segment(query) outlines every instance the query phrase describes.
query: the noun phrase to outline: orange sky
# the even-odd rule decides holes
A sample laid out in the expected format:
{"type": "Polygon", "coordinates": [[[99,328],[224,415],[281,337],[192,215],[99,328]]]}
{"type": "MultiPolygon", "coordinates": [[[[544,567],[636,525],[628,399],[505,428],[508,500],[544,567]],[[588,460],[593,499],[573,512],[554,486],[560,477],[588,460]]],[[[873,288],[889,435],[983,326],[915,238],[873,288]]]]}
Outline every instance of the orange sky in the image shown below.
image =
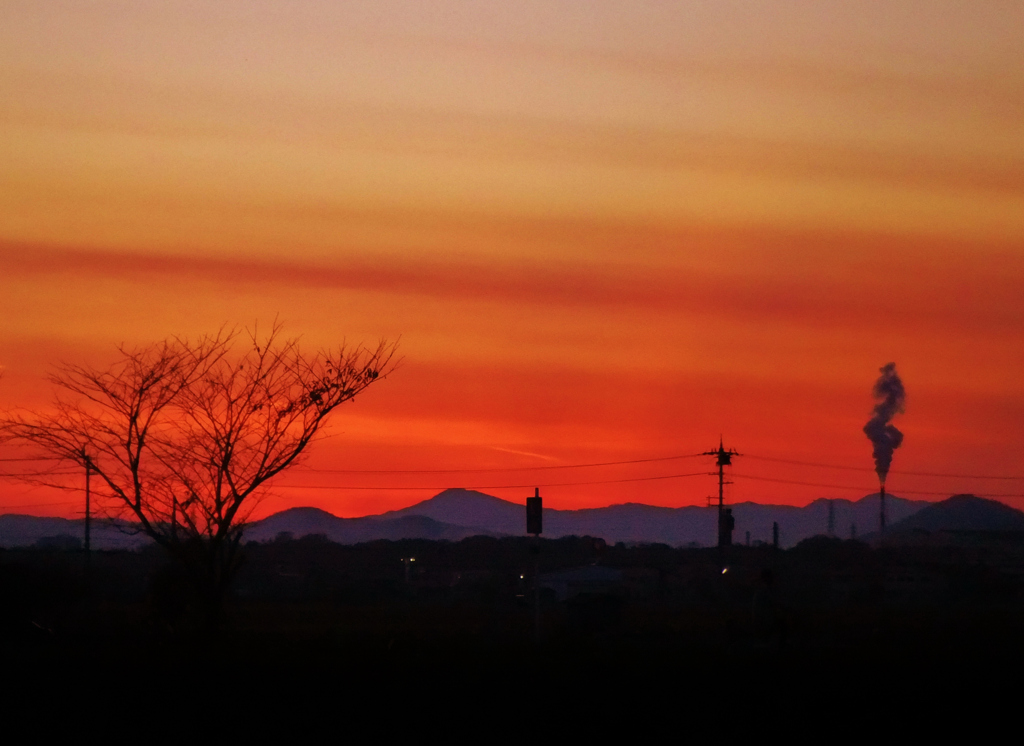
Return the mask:
{"type": "MultiPolygon", "coordinates": [[[[849,490],[736,479],[730,499],[801,504],[819,496],[860,497],[874,482],[872,473],[802,468],[754,458],[773,457],[871,468],[870,446],[862,432],[878,367],[895,360],[908,390],[905,445],[895,454],[891,491],[1024,493],[1024,482],[911,476],[906,471],[1024,475],[1024,8],[1018,3],[888,2],[583,3],[250,2],[6,2],[0,36],[0,406],[40,404],[49,396],[42,378],[56,360],[108,362],[115,346],[278,318],[313,345],[401,336],[402,369],[338,412],[329,437],[310,451],[308,467],[342,469],[498,468],[614,461],[693,453],[715,446],[719,435],[750,458],[737,460],[737,474],[847,486],[849,490]]],[[[343,516],[378,512],[424,499],[444,486],[467,486],[521,501],[530,490],[490,486],[663,476],[703,470],[700,459],[531,473],[372,475],[296,472],[283,478],[260,510],[315,504],[343,516]],[[408,490],[342,490],[341,486],[422,487],[408,490]]],[[[700,504],[715,486],[709,477],[546,488],[547,505],[577,507],[633,501],[667,505],[700,504]]],[[[0,480],[0,511],[74,515],[65,498],[0,480]]]]}

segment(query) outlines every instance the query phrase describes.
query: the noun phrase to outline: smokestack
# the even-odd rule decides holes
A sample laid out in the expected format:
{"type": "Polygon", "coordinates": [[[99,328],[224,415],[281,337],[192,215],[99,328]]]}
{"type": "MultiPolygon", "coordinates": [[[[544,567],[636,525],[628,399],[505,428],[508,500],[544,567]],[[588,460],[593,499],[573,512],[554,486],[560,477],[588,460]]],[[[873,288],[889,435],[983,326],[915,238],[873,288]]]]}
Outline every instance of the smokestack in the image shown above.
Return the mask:
{"type": "Polygon", "coordinates": [[[891,465],[894,450],[902,445],[903,433],[890,423],[896,414],[904,412],[905,404],[905,391],[901,380],[897,374],[895,363],[889,363],[880,369],[881,376],[874,385],[872,393],[876,401],[872,416],[863,430],[873,445],[873,456],[880,486],[880,533],[885,531],[885,481],[891,465]]]}
{"type": "Polygon", "coordinates": [[[885,498],[885,486],[884,483],[880,486],[880,534],[884,534],[886,523],[885,498]]]}

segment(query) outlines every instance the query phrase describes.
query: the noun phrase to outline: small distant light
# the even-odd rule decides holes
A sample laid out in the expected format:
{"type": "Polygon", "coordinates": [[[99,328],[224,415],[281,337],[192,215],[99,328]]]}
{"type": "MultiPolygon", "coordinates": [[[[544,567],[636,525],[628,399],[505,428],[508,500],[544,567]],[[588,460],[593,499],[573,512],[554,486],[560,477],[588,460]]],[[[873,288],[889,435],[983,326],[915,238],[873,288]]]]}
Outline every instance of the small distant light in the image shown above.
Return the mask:
{"type": "Polygon", "coordinates": [[[520,577],[520,579],[524,579],[524,575],[521,574],[520,577]]]}
{"type": "Polygon", "coordinates": [[[417,558],[413,557],[409,559],[411,560],[409,561],[415,562],[417,558]]]}
{"type": "Polygon", "coordinates": [[[725,568],[723,568],[722,573],[723,575],[727,573],[729,568],[727,567],[725,568]]]}

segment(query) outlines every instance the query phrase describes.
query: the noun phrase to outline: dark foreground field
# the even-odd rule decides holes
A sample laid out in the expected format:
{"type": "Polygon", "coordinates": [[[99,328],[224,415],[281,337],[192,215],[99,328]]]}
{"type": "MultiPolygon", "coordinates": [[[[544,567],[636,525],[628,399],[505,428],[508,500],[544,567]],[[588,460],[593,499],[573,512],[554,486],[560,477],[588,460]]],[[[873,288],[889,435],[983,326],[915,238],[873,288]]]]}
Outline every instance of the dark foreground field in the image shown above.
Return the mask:
{"type": "MultiPolygon", "coordinates": [[[[527,539],[472,538],[457,543],[409,541],[343,546],[313,537],[247,545],[221,629],[208,631],[184,581],[159,551],[94,553],[91,587],[86,588],[81,552],[41,548],[0,551],[4,685],[8,692],[45,690],[71,696],[129,696],[134,687],[208,692],[257,704],[266,696],[293,696],[310,704],[324,698],[438,706],[511,697],[561,703],[596,701],[699,703],[812,700],[936,693],[999,691],[1003,673],[1017,670],[1024,657],[1024,543],[1017,535],[988,535],[884,548],[820,537],[783,552],[767,547],[734,547],[729,550],[610,546],[587,537],[540,542],[539,549],[527,539]],[[534,580],[538,562],[541,574],[539,628],[534,580]]],[[[142,707],[163,707],[148,694],[142,707]]]]}

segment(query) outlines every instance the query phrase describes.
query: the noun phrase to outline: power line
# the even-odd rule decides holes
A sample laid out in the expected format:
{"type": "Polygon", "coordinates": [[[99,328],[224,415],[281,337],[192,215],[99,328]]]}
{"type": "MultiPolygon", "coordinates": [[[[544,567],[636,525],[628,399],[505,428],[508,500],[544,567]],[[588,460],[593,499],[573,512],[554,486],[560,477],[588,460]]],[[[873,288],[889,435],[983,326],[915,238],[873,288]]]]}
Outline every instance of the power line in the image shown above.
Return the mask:
{"type": "MultiPolygon", "coordinates": [[[[530,472],[663,462],[709,455],[696,453],[653,458],[545,466],[466,469],[396,469],[362,470],[306,468],[305,473],[366,474],[463,474],[509,472],[530,472]]],[[[689,473],[615,479],[549,483],[474,485],[477,489],[526,489],[537,487],[583,486],[603,484],[630,483],[713,475],[709,472],[689,473]]],[[[282,484],[274,486],[291,489],[394,491],[439,490],[450,488],[450,485],[434,486],[354,486],[282,484]]],[[[758,481],[870,493],[875,487],[864,488],[845,485],[766,477],[736,473],[735,477],[758,481]]],[[[875,471],[871,468],[753,455],[747,455],[752,459],[770,462],[870,473],[875,471]]],[[[928,472],[894,471],[893,474],[961,479],[1024,480],[1022,476],[980,475],[928,472]]],[[[51,471],[31,473],[0,473],[0,479],[19,479],[73,475],[77,471],[51,471]]],[[[60,459],[44,457],[1,458],[2,462],[53,461],[60,459]]],[[[899,490],[901,494],[935,496],[950,494],[946,491],[899,490]]],[[[1024,497],[1018,493],[977,493],[986,497],[1024,497]]],[[[56,485],[50,486],[70,491],[81,491],[81,488],[56,485]]],[[[39,503],[8,507],[29,507],[48,505],[39,503]]],[[[70,502],[48,504],[64,505],[70,502]]]]}
{"type": "MultiPolygon", "coordinates": [[[[709,454],[696,453],[689,454],[641,459],[544,466],[431,469],[340,469],[304,467],[300,471],[311,473],[365,474],[437,474],[519,472],[525,472],[638,464],[660,462],[700,457],[709,454]]],[[[875,473],[873,468],[762,456],[747,454],[747,457],[757,460],[779,463],[869,473],[875,473]]],[[[898,475],[949,478],[1010,480],[1024,480],[1024,476],[989,475],[893,470],[891,474],[898,475]]]]}
{"type": "Polygon", "coordinates": [[[891,474],[914,476],[922,476],[948,478],[971,479],[1010,480],[1024,480],[1024,476],[1009,476],[987,475],[946,473],[924,472],[893,470],[891,474]]]}
{"type": "Polygon", "coordinates": [[[5,478],[27,478],[57,476],[63,476],[79,474],[79,470],[52,470],[32,472],[0,472],[0,479],[5,478]]]}
{"type": "MultiPolygon", "coordinates": [[[[856,487],[845,485],[841,485],[772,478],[737,473],[733,472],[732,476],[744,479],[759,481],[834,489],[871,493],[876,488],[856,487]]],[[[899,490],[899,494],[930,495],[949,495],[949,491],[933,491],[899,490]]],[[[1024,493],[980,493],[975,496],[986,497],[1024,497],[1024,493]]]]}
{"type": "MultiPolygon", "coordinates": [[[[696,472],[698,473],[663,475],[658,476],[605,480],[555,483],[538,483],[507,485],[475,485],[475,489],[530,489],[537,487],[575,486],[618,483],[649,481],[713,475],[711,472],[696,472]]],[[[376,491],[421,490],[437,490],[452,489],[452,485],[404,486],[348,486],[281,484],[274,487],[293,489],[365,490],[376,491]]]]}
{"type": "Polygon", "coordinates": [[[57,461],[64,460],[60,457],[47,457],[40,456],[34,457],[0,458],[0,462],[13,462],[36,461],[57,461]]]}
{"type": "Polygon", "coordinates": [[[15,508],[29,508],[69,505],[78,504],[79,501],[73,501],[52,502],[44,503],[35,503],[12,505],[0,505],[0,510],[5,510],[15,508]]]}
{"type": "MultiPolygon", "coordinates": [[[[661,462],[700,457],[709,454],[699,453],[615,461],[541,466],[431,469],[337,469],[310,467],[300,467],[300,471],[312,473],[368,474],[419,474],[523,472],[638,464],[661,462]]],[[[745,454],[747,458],[763,461],[803,466],[872,473],[876,470],[869,467],[855,466],[745,454]]],[[[914,471],[907,471],[896,469],[889,472],[895,475],[920,476],[950,478],[1008,480],[1024,480],[1024,475],[993,475],[914,471]]],[[[59,457],[39,457],[0,458],[0,462],[51,461],[61,461],[59,457]]]]}
{"type": "Polygon", "coordinates": [[[37,472],[33,474],[0,474],[0,479],[34,479],[37,477],[64,477],[73,474],[77,474],[77,472],[37,472]]]}
{"type": "Polygon", "coordinates": [[[704,454],[688,454],[673,456],[619,461],[545,466],[521,467],[509,467],[445,469],[393,469],[389,470],[329,469],[310,467],[304,468],[303,471],[318,473],[371,474],[417,474],[440,473],[480,473],[549,470],[635,464],[667,461],[698,457],[704,454]]]}
{"type": "MultiPolygon", "coordinates": [[[[796,465],[871,473],[875,472],[874,468],[832,464],[759,456],[747,454],[747,457],[757,460],[796,465]]],[[[986,479],[1003,480],[1023,480],[1024,476],[1009,476],[987,475],[945,473],[892,470],[890,474],[898,474],[910,476],[922,476],[952,478],[986,479]]]]}
{"type": "Polygon", "coordinates": [[[838,489],[862,492],[870,492],[872,488],[852,487],[848,485],[839,485],[773,478],[763,477],[733,472],[732,476],[737,478],[777,483],[838,489]]]}
{"type": "Polygon", "coordinates": [[[818,467],[863,472],[874,472],[874,469],[863,467],[857,467],[844,465],[828,464],[823,463],[768,457],[746,454],[746,457],[756,460],[796,465],[818,467]]]}
{"type": "Polygon", "coordinates": [[[67,468],[61,468],[42,471],[32,472],[4,473],[0,471],[0,477],[14,477],[25,476],[48,475],[77,474],[80,470],[67,468]]]}

